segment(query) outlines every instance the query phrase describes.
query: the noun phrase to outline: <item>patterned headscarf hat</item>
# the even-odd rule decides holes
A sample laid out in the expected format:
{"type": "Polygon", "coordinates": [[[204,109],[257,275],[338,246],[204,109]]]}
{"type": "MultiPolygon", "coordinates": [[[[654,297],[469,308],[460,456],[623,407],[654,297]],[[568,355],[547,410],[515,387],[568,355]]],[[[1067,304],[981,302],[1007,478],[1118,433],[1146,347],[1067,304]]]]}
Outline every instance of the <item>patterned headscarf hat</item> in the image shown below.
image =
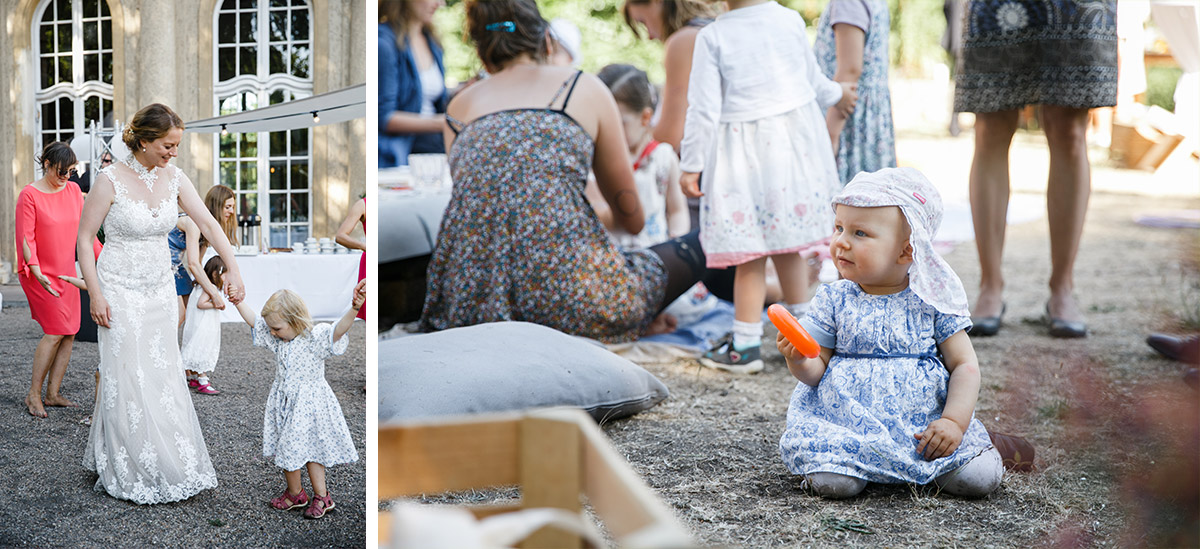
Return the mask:
{"type": "Polygon", "coordinates": [[[899,206],[911,230],[910,243],[913,249],[913,261],[909,269],[909,285],[917,296],[942,313],[969,316],[967,298],[961,281],[954,271],[934,249],[933,240],[942,220],[943,210],[939,192],[919,170],[904,167],[884,169],[874,172],[863,172],[854,177],[833,200],[833,208],[840,204],[858,207],[876,207],[899,206]]]}

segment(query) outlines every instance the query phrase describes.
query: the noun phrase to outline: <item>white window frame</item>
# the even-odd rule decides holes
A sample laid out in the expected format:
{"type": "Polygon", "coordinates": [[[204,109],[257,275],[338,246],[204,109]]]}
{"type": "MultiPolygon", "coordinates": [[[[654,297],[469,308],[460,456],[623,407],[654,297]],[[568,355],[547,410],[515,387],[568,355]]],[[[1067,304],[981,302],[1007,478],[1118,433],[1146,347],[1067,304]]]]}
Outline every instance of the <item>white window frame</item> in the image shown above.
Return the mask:
{"type": "MultiPolygon", "coordinates": [[[[243,0],[236,0],[234,9],[222,9],[227,0],[221,0],[214,6],[212,27],[213,31],[213,48],[212,71],[214,84],[213,99],[213,116],[220,116],[222,99],[245,93],[253,94],[257,99],[257,108],[269,106],[272,92],[282,91],[296,98],[311,97],[313,88],[313,10],[310,0],[257,0],[254,9],[241,8],[243,0]],[[220,81],[220,18],[222,14],[257,13],[257,26],[254,45],[256,49],[256,74],[237,74],[228,80],[220,81]],[[271,46],[284,46],[284,52],[291,52],[296,44],[307,44],[307,79],[291,75],[291,62],[287,60],[289,73],[270,73],[270,58],[271,46]],[[308,42],[294,40],[291,31],[291,12],[304,9],[308,17],[308,42]],[[272,41],[270,37],[270,15],[272,11],[286,13],[287,28],[284,41],[272,41]],[[272,6],[273,2],[286,3],[286,6],[272,6]]],[[[281,247],[292,245],[292,227],[306,227],[308,235],[312,235],[312,218],[314,195],[312,188],[312,129],[306,127],[308,145],[304,155],[291,156],[290,145],[286,156],[270,156],[270,132],[256,132],[257,153],[256,172],[257,189],[253,192],[257,202],[257,214],[261,220],[261,237],[274,247],[270,240],[271,226],[287,225],[286,238],[281,247]],[[270,187],[271,163],[280,160],[287,161],[290,167],[292,161],[305,161],[308,166],[304,190],[297,190],[291,184],[284,190],[272,191],[270,187]],[[270,222],[270,202],[272,194],[307,194],[307,211],[304,222],[291,222],[291,215],[286,215],[284,223],[270,222]]],[[[214,137],[213,171],[217,184],[221,184],[221,136],[218,132],[214,137]]],[[[234,189],[239,209],[242,203],[241,197],[252,193],[241,189],[241,170],[237,169],[235,177],[239,188],[234,189]]],[[[237,50],[249,43],[240,41],[241,33],[235,32],[237,50]]],[[[223,159],[240,163],[249,157],[237,157],[223,159]]],[[[229,134],[238,140],[236,145],[240,155],[241,136],[229,134]]],[[[241,18],[239,14],[235,19],[240,26],[241,18]]],[[[241,68],[238,62],[235,71],[241,68]]],[[[248,214],[239,210],[239,215],[248,214]]]]}
{"type": "MultiPolygon", "coordinates": [[[[113,36],[112,11],[106,0],[96,0],[101,9],[107,8],[108,15],[89,15],[83,13],[83,0],[71,0],[71,42],[72,82],[57,82],[49,88],[42,88],[41,62],[45,57],[55,58],[54,67],[58,64],[57,58],[64,57],[63,52],[49,53],[41,51],[41,29],[46,11],[55,4],[57,0],[41,0],[35,10],[30,29],[31,49],[36,53],[32,69],[34,87],[36,132],[34,139],[35,148],[39,155],[45,144],[43,137],[45,133],[54,133],[57,140],[63,140],[62,113],[59,109],[59,99],[66,98],[72,101],[72,138],[79,136],[88,129],[85,110],[87,100],[92,97],[98,97],[98,109],[97,130],[111,130],[113,125],[105,125],[106,114],[111,113],[114,97],[113,84],[104,82],[105,58],[113,59],[113,47],[118,37],[113,36]],[[97,49],[84,50],[84,23],[97,23],[97,49]],[[99,56],[98,80],[85,80],[85,57],[93,54],[99,56]],[[47,130],[42,117],[43,105],[54,102],[58,120],[54,121],[53,130],[47,130]],[[104,26],[107,21],[110,47],[104,48],[104,26]],[[106,100],[110,109],[104,108],[106,100]]],[[[63,19],[56,19],[55,44],[58,36],[57,26],[62,26],[63,19]]],[[[113,80],[116,74],[109,74],[109,80],[113,80]]]]}

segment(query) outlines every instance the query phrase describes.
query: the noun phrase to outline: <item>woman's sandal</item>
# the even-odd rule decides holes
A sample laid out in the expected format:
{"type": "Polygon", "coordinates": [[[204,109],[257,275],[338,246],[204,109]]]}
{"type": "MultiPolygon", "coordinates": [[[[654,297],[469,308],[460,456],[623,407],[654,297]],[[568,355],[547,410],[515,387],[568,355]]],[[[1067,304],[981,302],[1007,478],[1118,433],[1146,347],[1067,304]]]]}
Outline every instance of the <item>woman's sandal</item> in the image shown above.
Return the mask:
{"type": "Polygon", "coordinates": [[[1002,310],[998,316],[988,317],[971,317],[972,326],[967,332],[969,336],[994,336],[1001,330],[1003,316],[1006,311],[1006,304],[1002,304],[1002,310]]]}
{"type": "Polygon", "coordinates": [[[1023,437],[992,432],[989,432],[990,439],[1000,455],[1005,468],[1015,472],[1028,472],[1034,469],[1034,447],[1023,437]]]}
{"type": "Polygon", "coordinates": [[[324,496],[319,496],[314,493],[311,504],[304,512],[305,518],[312,519],[320,519],[329,511],[334,509],[335,505],[329,493],[324,496]]]}
{"type": "Polygon", "coordinates": [[[294,495],[289,493],[287,488],[278,496],[270,501],[272,507],[281,510],[292,510],[309,504],[309,498],[307,494],[303,489],[300,493],[294,495]]]}
{"type": "Polygon", "coordinates": [[[1045,316],[1049,328],[1048,333],[1051,337],[1060,338],[1083,338],[1087,336],[1087,326],[1085,322],[1081,321],[1071,321],[1060,318],[1053,317],[1050,312],[1048,301],[1045,308],[1046,311],[1045,316]]]}

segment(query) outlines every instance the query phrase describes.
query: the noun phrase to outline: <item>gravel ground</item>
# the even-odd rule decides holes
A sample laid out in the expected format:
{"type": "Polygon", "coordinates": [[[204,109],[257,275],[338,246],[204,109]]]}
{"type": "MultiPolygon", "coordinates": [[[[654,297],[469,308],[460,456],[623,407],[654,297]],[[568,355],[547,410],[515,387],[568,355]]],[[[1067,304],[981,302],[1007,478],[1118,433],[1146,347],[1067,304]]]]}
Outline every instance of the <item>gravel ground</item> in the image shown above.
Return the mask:
{"type": "Polygon", "coordinates": [[[321,520],[305,520],[298,511],[283,512],[270,508],[268,501],[284,487],[283,472],[261,456],[263,407],[274,376],[274,356],[268,351],[250,346],[249,326],[229,323],[223,325],[221,357],[212,383],[223,392],[217,396],[192,395],[219,485],[182,502],[141,507],[92,490],[97,477],[81,465],[89,428],[79,422],[91,413],[94,383],[93,372],[98,360],[97,343],[76,342],[62,393],[82,406],[78,408],[48,408],[49,419],[37,419],[29,416],[22,401],[29,388],[31,356],[42,333],[24,304],[7,298],[0,316],[0,468],[8,483],[8,496],[0,510],[0,547],[175,546],[350,546],[365,546],[365,359],[363,322],[354,323],[348,353],[326,361],[326,376],[343,409],[361,460],[327,470],[327,484],[338,506],[321,520]]]}

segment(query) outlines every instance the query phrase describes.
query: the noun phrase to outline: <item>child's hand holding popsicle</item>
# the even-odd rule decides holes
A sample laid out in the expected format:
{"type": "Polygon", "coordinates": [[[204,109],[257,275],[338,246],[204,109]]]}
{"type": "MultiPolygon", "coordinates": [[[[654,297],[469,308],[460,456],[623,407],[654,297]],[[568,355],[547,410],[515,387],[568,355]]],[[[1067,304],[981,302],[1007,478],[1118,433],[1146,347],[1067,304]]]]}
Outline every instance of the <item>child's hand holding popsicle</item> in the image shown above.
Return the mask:
{"type": "Polygon", "coordinates": [[[824,374],[832,350],[824,352],[820,346],[799,323],[797,319],[781,305],[773,304],[768,309],[768,316],[779,331],[777,338],[777,347],[786,360],[790,372],[799,380],[811,386],[816,386],[824,374]]]}

